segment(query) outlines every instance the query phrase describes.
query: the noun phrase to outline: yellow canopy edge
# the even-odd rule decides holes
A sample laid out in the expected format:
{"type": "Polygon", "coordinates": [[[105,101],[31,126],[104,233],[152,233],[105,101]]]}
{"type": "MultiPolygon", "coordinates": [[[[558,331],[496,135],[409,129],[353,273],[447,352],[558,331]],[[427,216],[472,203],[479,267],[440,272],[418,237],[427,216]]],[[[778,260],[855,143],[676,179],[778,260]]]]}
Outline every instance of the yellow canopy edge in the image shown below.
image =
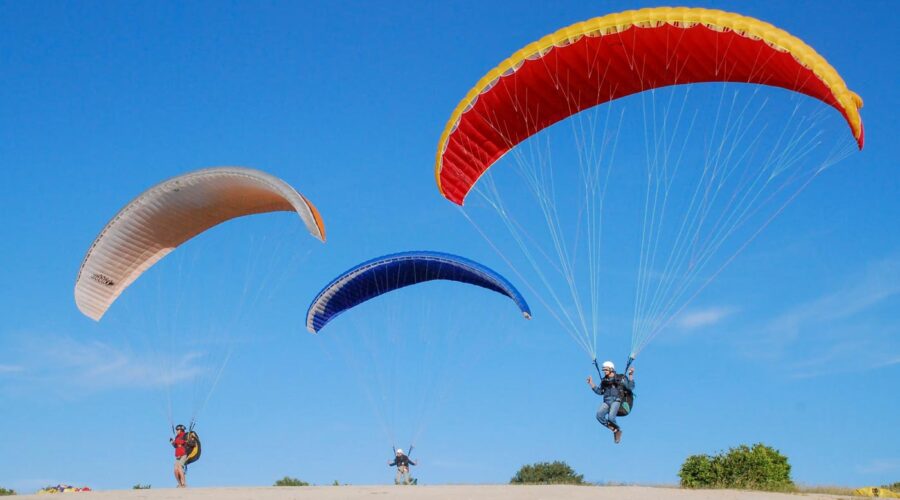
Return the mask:
{"type": "Polygon", "coordinates": [[[846,113],[854,137],[858,140],[862,132],[859,110],[863,104],[862,99],[847,87],[840,75],[822,56],[800,39],[773,25],[750,17],[714,9],[679,7],[658,7],[627,11],[602,16],[568,26],[525,46],[482,77],[457,106],[450,117],[440,138],[435,165],[435,176],[439,191],[444,194],[440,178],[442,164],[441,158],[450,135],[468,106],[497,79],[510,70],[514,70],[526,60],[561,43],[584,36],[602,36],[626,30],[633,26],[648,27],[666,23],[687,28],[700,23],[717,30],[727,29],[747,37],[758,38],[777,50],[791,53],[800,64],[809,69],[828,86],[840,106],[846,113]]]}

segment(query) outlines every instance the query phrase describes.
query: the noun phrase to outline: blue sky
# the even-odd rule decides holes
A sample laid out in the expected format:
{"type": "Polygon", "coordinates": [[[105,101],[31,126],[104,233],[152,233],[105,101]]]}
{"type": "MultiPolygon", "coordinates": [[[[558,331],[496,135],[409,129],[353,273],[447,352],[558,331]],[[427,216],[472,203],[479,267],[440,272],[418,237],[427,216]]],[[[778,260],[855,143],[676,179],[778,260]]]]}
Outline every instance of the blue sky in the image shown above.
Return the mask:
{"type": "MultiPolygon", "coordinates": [[[[171,484],[171,452],[152,351],[130,334],[149,325],[133,311],[163,310],[176,263],[197,258],[197,279],[226,293],[236,285],[225,278],[242,258],[276,240],[282,251],[262,264],[272,287],[237,324],[225,324],[217,310],[191,317],[192,324],[212,323],[208,339],[229,328],[238,346],[201,417],[205,457],[189,474],[194,485],[267,485],[286,474],[317,483],[390,481],[389,445],[366,397],[373,380],[339,354],[341,348],[303,330],[306,305],[329,279],[356,263],[383,253],[419,248],[456,252],[510,273],[455,208],[436,192],[432,167],[437,141],[451,110],[472,85],[499,61],[534,39],[578,20],[658,2],[360,3],[1,3],[0,8],[0,172],[0,224],[5,275],[0,290],[5,312],[0,318],[0,426],[6,430],[0,450],[0,486],[29,491],[52,482],[84,483],[100,489],[171,484]],[[78,313],[72,297],[73,280],[85,250],[111,215],[144,189],[169,176],[216,164],[258,167],[286,179],[317,204],[329,230],[328,244],[318,244],[284,214],[230,223],[188,249],[118,304],[111,323],[97,325],[78,313]]],[[[504,482],[524,463],[563,458],[592,481],[673,483],[684,457],[762,440],[789,455],[797,482],[866,485],[900,479],[900,404],[895,396],[900,378],[900,175],[896,172],[898,24],[892,2],[696,2],[759,17],[802,38],[830,61],[865,102],[866,148],[821,175],[637,361],[640,409],[626,420],[624,444],[616,447],[592,416],[599,401],[582,381],[591,368],[585,357],[530,297],[536,320],[525,324],[501,298],[471,297],[453,287],[432,287],[409,299],[446,301],[480,321],[450,320],[471,340],[465,352],[449,349],[440,371],[413,355],[407,366],[418,382],[437,376],[441,403],[417,444],[422,482],[504,482]],[[486,305],[508,314],[503,322],[486,305]]],[[[377,310],[365,310],[361,322],[377,324],[377,310]]]]}

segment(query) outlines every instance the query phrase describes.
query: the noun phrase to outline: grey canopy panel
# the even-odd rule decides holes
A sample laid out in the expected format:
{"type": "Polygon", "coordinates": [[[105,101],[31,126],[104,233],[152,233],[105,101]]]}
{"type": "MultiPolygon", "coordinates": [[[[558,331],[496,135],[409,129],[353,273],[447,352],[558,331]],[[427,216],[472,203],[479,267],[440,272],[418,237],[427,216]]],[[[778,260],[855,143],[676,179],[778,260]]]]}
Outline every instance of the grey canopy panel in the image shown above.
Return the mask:
{"type": "Polygon", "coordinates": [[[242,216],[279,211],[295,211],[312,235],[321,240],[325,240],[324,226],[316,208],[309,201],[281,179],[257,170],[239,167],[217,167],[196,171],[167,180],[151,188],[126,205],[104,228],[90,247],[82,263],[75,283],[75,302],[80,311],[94,320],[99,320],[120,294],[144,272],[177,247],[197,235],[221,223],[242,216]]]}

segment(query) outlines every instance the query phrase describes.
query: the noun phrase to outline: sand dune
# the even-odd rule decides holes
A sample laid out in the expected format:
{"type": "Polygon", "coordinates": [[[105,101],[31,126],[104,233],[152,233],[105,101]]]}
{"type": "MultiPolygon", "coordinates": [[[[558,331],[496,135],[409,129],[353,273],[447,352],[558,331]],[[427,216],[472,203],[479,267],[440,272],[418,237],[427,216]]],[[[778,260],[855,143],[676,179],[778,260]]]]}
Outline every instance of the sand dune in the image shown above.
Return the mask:
{"type": "MultiPolygon", "coordinates": [[[[788,494],[725,490],[685,490],[674,488],[627,486],[602,487],[480,485],[406,486],[360,486],[266,487],[170,489],[104,491],[66,494],[63,498],[174,500],[186,499],[219,500],[357,500],[392,499],[453,500],[663,500],[727,500],[799,499],[818,500],[846,498],[833,495],[809,494],[788,494]]],[[[57,498],[44,495],[26,495],[15,498],[57,498]]]]}

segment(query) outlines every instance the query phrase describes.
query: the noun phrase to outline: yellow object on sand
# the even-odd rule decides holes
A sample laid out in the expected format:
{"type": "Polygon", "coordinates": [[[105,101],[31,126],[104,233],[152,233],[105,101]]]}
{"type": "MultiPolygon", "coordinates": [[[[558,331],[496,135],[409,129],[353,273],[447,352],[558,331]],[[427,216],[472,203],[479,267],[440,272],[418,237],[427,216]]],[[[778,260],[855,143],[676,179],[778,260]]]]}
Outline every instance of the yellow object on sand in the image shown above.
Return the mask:
{"type": "Polygon", "coordinates": [[[900,494],[888,489],[876,487],[867,487],[863,488],[860,488],[854,491],[855,496],[873,497],[888,498],[900,498],[900,494]]]}

